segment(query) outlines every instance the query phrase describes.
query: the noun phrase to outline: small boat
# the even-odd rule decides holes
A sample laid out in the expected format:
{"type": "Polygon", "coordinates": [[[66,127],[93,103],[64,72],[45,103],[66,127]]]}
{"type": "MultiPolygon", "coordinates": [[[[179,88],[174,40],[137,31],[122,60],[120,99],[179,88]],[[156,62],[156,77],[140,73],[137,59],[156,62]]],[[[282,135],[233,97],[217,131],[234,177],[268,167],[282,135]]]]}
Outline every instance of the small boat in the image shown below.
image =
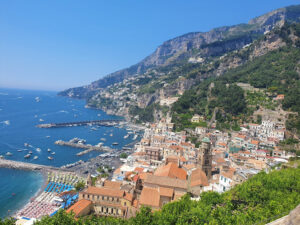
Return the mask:
{"type": "Polygon", "coordinates": [[[21,152],[24,150],[20,149],[16,151],[21,152]]]}
{"type": "Polygon", "coordinates": [[[55,155],[55,152],[50,153],[53,155],[55,155]]]}
{"type": "Polygon", "coordinates": [[[14,155],[10,152],[7,152],[6,155],[7,156],[11,156],[14,155]]]}
{"type": "Polygon", "coordinates": [[[97,129],[98,128],[93,127],[90,129],[96,131],[97,129]]]}
{"type": "Polygon", "coordinates": [[[111,132],[110,136],[112,137],[113,135],[111,132]]]}
{"type": "Polygon", "coordinates": [[[29,144],[28,143],[24,143],[25,148],[26,147],[29,147],[29,144]]]}
{"type": "Polygon", "coordinates": [[[106,141],[106,139],[104,138],[100,138],[101,141],[106,141]]]}
{"type": "Polygon", "coordinates": [[[41,122],[45,121],[43,119],[39,119],[40,123],[41,122]]]}
{"type": "Polygon", "coordinates": [[[128,134],[124,136],[124,139],[127,139],[129,136],[129,134],[128,134]]]}
{"type": "Polygon", "coordinates": [[[46,136],[46,138],[50,138],[50,136],[46,136]]]}
{"type": "Polygon", "coordinates": [[[120,143],[116,142],[113,142],[112,145],[118,145],[120,143]]]}
{"type": "Polygon", "coordinates": [[[98,117],[102,116],[100,115],[102,114],[97,114],[98,117]]]}
{"type": "Polygon", "coordinates": [[[2,155],[0,155],[0,159],[4,159],[4,156],[2,155]]]}
{"type": "Polygon", "coordinates": [[[50,160],[54,160],[52,159],[54,158],[49,156],[48,159],[50,160]]]}
{"type": "Polygon", "coordinates": [[[31,154],[28,154],[23,157],[25,158],[30,158],[31,156],[31,154]]]}
{"type": "Polygon", "coordinates": [[[41,152],[41,149],[40,148],[36,148],[37,153],[38,152],[41,152]]]}
{"type": "Polygon", "coordinates": [[[33,160],[34,158],[34,160],[38,159],[38,156],[34,156],[33,160]]]}
{"type": "Polygon", "coordinates": [[[35,100],[36,102],[40,102],[40,98],[38,97],[36,97],[35,100]]]}
{"type": "Polygon", "coordinates": [[[30,154],[32,154],[32,151],[27,152],[30,154]]]}
{"type": "Polygon", "coordinates": [[[51,149],[49,148],[46,150],[49,152],[51,152],[51,149]]]}

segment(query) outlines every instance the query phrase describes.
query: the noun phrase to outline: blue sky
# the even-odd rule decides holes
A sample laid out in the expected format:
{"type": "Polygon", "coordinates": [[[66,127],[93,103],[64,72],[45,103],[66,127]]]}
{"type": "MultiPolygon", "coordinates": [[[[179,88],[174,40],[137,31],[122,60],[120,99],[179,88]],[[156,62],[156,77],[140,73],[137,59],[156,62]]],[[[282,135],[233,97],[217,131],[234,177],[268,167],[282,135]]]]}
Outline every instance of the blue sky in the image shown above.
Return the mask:
{"type": "Polygon", "coordinates": [[[216,27],[248,22],[252,18],[278,8],[299,3],[299,0],[211,0],[207,1],[201,0],[118,0],[88,0],[84,1],[70,0],[0,0],[0,87],[5,87],[29,89],[60,90],[70,87],[84,85],[100,78],[107,74],[134,64],[153,52],[155,48],[167,40],[188,32],[201,31],[207,31],[216,27]]]}

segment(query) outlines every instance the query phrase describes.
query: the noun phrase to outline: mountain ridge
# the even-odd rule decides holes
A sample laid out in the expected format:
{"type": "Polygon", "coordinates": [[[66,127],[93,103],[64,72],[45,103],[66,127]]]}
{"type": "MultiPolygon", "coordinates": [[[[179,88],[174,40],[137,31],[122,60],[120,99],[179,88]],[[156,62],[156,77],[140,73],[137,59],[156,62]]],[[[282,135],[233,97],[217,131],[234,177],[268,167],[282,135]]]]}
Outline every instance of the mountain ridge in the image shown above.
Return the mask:
{"type": "MultiPolygon", "coordinates": [[[[282,26],[286,22],[295,22],[299,21],[300,5],[296,5],[278,9],[258,17],[251,19],[247,24],[245,23],[231,26],[226,26],[215,28],[207,32],[190,32],[168,40],[161,44],[153,53],[146,57],[141,61],[129,67],[109,74],[98,80],[91,83],[91,84],[75,88],[71,88],[61,92],[58,94],[60,95],[78,98],[83,98],[87,99],[94,95],[98,90],[108,87],[108,86],[122,81],[127,78],[135,76],[146,72],[147,70],[161,66],[166,66],[179,59],[185,58],[192,55],[195,50],[200,50],[205,46],[221,42],[227,39],[239,38],[241,45],[233,46],[228,50],[232,51],[238,49],[243,45],[251,43],[261,35],[277,26],[282,26]]],[[[206,56],[203,52],[203,57],[210,57],[209,53],[206,56]]]]}

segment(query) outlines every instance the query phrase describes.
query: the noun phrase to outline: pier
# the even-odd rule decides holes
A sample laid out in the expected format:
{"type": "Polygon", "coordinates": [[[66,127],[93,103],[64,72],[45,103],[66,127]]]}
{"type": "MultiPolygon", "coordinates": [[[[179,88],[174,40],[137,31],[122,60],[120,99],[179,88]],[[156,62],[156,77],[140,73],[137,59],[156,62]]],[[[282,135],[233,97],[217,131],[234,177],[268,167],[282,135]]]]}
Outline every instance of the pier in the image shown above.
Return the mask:
{"type": "Polygon", "coordinates": [[[55,142],[56,145],[67,146],[76,148],[87,149],[83,151],[76,154],[78,156],[80,156],[88,153],[92,151],[111,152],[114,150],[106,146],[101,146],[97,145],[95,146],[88,144],[76,143],[69,141],[65,141],[59,140],[55,142]]]}
{"type": "Polygon", "coordinates": [[[90,120],[88,121],[82,121],[70,122],[58,123],[54,123],[40,124],[36,126],[39,128],[53,128],[66,127],[79,126],[83,126],[87,125],[92,126],[92,125],[105,126],[115,126],[124,120],[90,120]]]}
{"type": "Polygon", "coordinates": [[[16,169],[25,170],[42,171],[68,171],[60,168],[49,166],[36,164],[12,160],[0,159],[0,168],[5,168],[16,169]]]}

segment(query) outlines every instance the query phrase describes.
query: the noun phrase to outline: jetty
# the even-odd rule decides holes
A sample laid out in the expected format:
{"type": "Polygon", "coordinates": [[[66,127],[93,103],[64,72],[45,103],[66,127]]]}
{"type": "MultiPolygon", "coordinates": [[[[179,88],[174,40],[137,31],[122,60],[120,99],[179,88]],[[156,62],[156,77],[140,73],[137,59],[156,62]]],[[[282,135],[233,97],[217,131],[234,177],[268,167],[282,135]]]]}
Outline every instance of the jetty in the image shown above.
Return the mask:
{"type": "MultiPolygon", "coordinates": [[[[30,163],[18,161],[2,159],[0,159],[0,169],[1,167],[4,168],[16,169],[25,170],[29,170],[46,171],[63,171],[63,169],[55,167],[43,165],[30,163]]],[[[65,171],[67,171],[66,169],[65,171]]]]}
{"type": "Polygon", "coordinates": [[[67,127],[80,126],[84,126],[88,125],[89,126],[96,125],[101,126],[105,126],[109,127],[118,125],[119,123],[124,121],[125,120],[112,119],[110,120],[97,120],[79,121],[72,122],[56,123],[52,123],[40,124],[35,127],[42,128],[52,128],[67,127]]]}
{"type": "Polygon", "coordinates": [[[92,146],[94,145],[79,143],[75,143],[71,141],[67,141],[57,140],[59,141],[55,141],[55,143],[56,145],[67,146],[76,148],[87,149],[83,151],[76,154],[78,156],[80,156],[88,153],[92,151],[111,152],[114,150],[106,146],[98,145],[92,146]]]}

